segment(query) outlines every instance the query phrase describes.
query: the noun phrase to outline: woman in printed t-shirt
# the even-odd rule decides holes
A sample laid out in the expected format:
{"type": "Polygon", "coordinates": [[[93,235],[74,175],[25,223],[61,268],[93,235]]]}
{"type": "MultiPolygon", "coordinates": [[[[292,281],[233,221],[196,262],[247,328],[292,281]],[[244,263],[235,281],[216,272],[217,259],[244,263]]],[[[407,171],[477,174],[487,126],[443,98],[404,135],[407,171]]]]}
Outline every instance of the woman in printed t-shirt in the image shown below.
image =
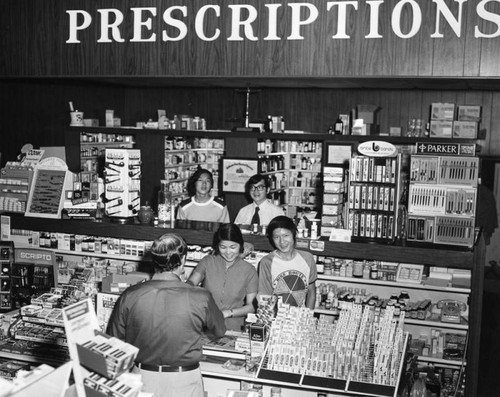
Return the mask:
{"type": "Polygon", "coordinates": [[[284,302],[293,306],[305,306],[311,309],[315,308],[316,290],[315,283],[317,276],[316,264],[313,257],[309,252],[295,249],[296,237],[296,226],[291,218],[284,216],[277,216],[268,224],[267,235],[271,244],[276,249],[261,259],[259,266],[259,296],[268,295],[273,295],[281,296],[284,302]]]}

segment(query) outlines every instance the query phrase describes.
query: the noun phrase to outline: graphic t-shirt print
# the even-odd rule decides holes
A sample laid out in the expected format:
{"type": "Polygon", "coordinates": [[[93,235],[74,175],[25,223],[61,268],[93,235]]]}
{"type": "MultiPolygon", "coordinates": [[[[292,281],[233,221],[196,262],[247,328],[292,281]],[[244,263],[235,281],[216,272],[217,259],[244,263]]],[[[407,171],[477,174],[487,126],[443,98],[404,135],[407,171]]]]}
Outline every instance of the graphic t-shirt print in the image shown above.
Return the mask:
{"type": "Polygon", "coordinates": [[[304,273],[293,270],[289,270],[278,274],[274,281],[274,293],[277,295],[282,296],[283,302],[295,306],[304,306],[307,291],[308,281],[306,278],[304,273]]]}

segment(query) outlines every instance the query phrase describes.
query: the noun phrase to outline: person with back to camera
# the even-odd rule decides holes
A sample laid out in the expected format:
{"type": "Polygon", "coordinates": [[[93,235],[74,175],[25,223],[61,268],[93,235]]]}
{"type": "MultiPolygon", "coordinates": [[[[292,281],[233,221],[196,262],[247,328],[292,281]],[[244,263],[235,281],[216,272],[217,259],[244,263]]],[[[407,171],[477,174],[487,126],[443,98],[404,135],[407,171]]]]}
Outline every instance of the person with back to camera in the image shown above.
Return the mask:
{"type": "Polygon", "coordinates": [[[190,177],[187,188],[190,198],[182,201],[178,208],[177,219],[182,220],[204,221],[209,222],[229,223],[230,221],[228,210],[226,205],[222,199],[213,197],[210,193],[213,186],[213,176],[211,172],[205,169],[199,169],[190,177]]]}
{"type": "Polygon", "coordinates": [[[143,391],[153,393],[154,397],[176,397],[181,396],[204,397],[204,390],[202,377],[199,367],[199,362],[202,357],[202,335],[205,329],[217,337],[223,336],[226,330],[223,314],[218,308],[212,296],[207,290],[184,283],[181,279],[184,273],[187,250],[187,244],[180,236],[173,234],[165,234],[153,242],[151,253],[155,271],[151,280],[127,288],[121,295],[114,306],[107,328],[107,333],[139,348],[133,372],[142,374],[143,391]]]}
{"type": "Polygon", "coordinates": [[[237,225],[227,223],[220,226],[214,237],[214,253],[201,259],[197,266],[190,275],[188,282],[196,285],[201,284],[211,292],[217,305],[223,313],[227,329],[241,331],[247,313],[251,313],[255,311],[254,301],[256,297],[258,288],[258,275],[254,266],[244,260],[241,256],[244,244],[241,232],[237,225]]]}
{"type": "Polygon", "coordinates": [[[316,264],[312,254],[295,248],[297,228],[293,220],[285,216],[278,216],[269,223],[267,230],[268,239],[275,250],[262,258],[259,264],[259,296],[266,295],[275,295],[283,297],[283,302],[295,306],[305,306],[311,309],[315,308],[316,292],[315,282],[317,278],[316,264]]]}
{"type": "Polygon", "coordinates": [[[251,225],[255,223],[259,225],[268,225],[273,218],[285,214],[282,208],[272,203],[267,197],[270,191],[269,180],[265,175],[255,174],[249,178],[245,186],[246,194],[254,201],[241,209],[240,208],[234,223],[240,225],[251,225]]]}

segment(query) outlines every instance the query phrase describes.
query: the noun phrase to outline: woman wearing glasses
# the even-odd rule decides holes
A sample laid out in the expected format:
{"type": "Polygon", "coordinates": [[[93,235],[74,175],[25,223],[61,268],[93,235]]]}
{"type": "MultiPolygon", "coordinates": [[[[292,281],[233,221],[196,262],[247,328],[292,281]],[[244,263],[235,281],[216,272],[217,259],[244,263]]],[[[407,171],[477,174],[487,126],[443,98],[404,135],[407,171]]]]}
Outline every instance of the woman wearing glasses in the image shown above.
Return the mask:
{"type": "Polygon", "coordinates": [[[179,205],[177,219],[186,220],[226,223],[230,222],[228,210],[224,201],[218,198],[214,198],[210,193],[213,186],[213,176],[211,172],[205,169],[198,169],[189,179],[187,188],[190,198],[182,201],[179,205]]]}
{"type": "Polygon", "coordinates": [[[258,174],[251,176],[246,185],[246,194],[252,199],[252,203],[240,209],[234,223],[241,225],[251,225],[255,224],[262,225],[268,225],[272,219],[277,216],[284,215],[284,212],[282,208],[272,203],[267,197],[270,191],[269,180],[265,175],[258,174]]]}

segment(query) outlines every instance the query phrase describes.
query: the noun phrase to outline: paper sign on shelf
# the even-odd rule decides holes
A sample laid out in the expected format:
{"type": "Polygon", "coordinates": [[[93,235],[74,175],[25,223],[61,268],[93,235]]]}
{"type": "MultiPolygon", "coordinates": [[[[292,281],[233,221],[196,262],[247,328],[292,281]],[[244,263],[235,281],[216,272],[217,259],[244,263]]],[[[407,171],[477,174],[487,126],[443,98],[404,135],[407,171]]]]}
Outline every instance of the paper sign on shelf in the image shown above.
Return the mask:
{"type": "Polygon", "coordinates": [[[63,308],[63,315],[68,346],[70,356],[73,363],[73,370],[76,388],[78,397],[86,397],[83,380],[90,372],[80,365],[77,349],[77,344],[81,344],[95,337],[95,330],[99,330],[99,326],[96,314],[90,298],[63,308]]]}

